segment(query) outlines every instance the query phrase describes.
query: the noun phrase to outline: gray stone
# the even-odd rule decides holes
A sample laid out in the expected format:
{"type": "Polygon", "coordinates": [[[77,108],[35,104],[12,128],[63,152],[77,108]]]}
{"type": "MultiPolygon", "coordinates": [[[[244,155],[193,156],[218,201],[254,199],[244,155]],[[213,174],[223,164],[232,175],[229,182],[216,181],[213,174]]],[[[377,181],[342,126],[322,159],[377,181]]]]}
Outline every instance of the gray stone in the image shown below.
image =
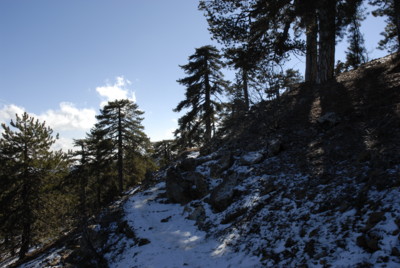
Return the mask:
{"type": "Polygon", "coordinates": [[[340,122],[340,118],[335,114],[337,113],[332,112],[328,112],[318,118],[317,121],[320,125],[321,124],[335,125],[340,122]]]}
{"type": "Polygon", "coordinates": [[[197,172],[182,172],[179,168],[175,167],[171,167],[167,172],[166,181],[166,190],[167,196],[171,201],[176,203],[185,204],[189,202],[203,197],[209,193],[209,188],[205,177],[201,174],[197,172]]]}
{"type": "Polygon", "coordinates": [[[191,187],[190,183],[188,181],[184,181],[181,175],[181,171],[175,167],[172,167],[168,169],[166,179],[166,189],[167,197],[173,202],[184,204],[188,203],[191,200],[188,196],[188,191],[191,187]]]}
{"type": "Polygon", "coordinates": [[[232,153],[228,151],[225,151],[222,155],[218,162],[220,169],[221,173],[222,172],[230,168],[232,165],[234,161],[234,159],[232,153]]]}
{"type": "Polygon", "coordinates": [[[183,171],[194,171],[197,165],[197,162],[195,158],[187,158],[183,160],[182,161],[179,165],[179,168],[183,171]]]}
{"type": "Polygon", "coordinates": [[[224,181],[213,190],[210,197],[210,203],[215,210],[220,211],[224,211],[232,202],[234,195],[234,188],[236,187],[237,181],[237,176],[230,176],[232,177],[227,177],[224,181]]]}
{"type": "Polygon", "coordinates": [[[203,224],[206,218],[206,213],[204,208],[202,204],[198,204],[194,207],[193,211],[191,211],[187,218],[187,219],[191,220],[196,221],[196,224],[201,225],[203,224]]]}
{"type": "Polygon", "coordinates": [[[274,139],[269,142],[268,150],[268,154],[271,156],[274,156],[278,154],[282,151],[282,142],[278,139],[274,139]]]}
{"type": "Polygon", "coordinates": [[[247,153],[240,158],[240,161],[241,165],[247,165],[245,166],[253,165],[259,163],[263,160],[264,157],[262,153],[258,152],[250,152],[248,153],[247,153]]]}
{"type": "Polygon", "coordinates": [[[192,184],[191,188],[192,192],[192,195],[194,199],[202,198],[203,197],[209,193],[209,188],[205,177],[201,174],[197,172],[190,172],[184,175],[185,179],[191,182],[192,184]]]}

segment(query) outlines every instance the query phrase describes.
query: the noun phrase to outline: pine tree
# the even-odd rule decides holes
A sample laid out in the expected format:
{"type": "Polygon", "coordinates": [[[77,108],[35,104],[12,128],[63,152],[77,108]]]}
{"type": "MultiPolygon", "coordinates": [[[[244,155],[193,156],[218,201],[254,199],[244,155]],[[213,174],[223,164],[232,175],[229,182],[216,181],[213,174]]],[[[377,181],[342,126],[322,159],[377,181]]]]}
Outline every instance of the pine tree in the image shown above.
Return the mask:
{"type": "Polygon", "coordinates": [[[114,181],[109,179],[114,177],[115,161],[115,156],[114,143],[107,135],[107,131],[103,129],[102,130],[98,124],[96,124],[87,135],[86,142],[87,140],[88,158],[88,167],[90,175],[88,185],[90,197],[89,196],[91,211],[99,210],[103,204],[111,200],[104,200],[105,193],[112,192],[115,194],[114,185],[114,181]]]}
{"type": "MultiPolygon", "coordinates": [[[[199,9],[203,10],[209,24],[211,33],[215,39],[227,47],[227,50],[242,50],[242,57],[234,57],[233,60],[234,67],[242,71],[242,75],[249,71],[266,64],[270,65],[274,63],[277,65],[281,64],[286,58],[289,52],[297,51],[303,49],[303,44],[299,37],[297,29],[291,32],[291,28],[296,23],[296,6],[295,2],[288,0],[271,0],[267,1],[257,0],[248,1],[240,0],[236,1],[222,0],[202,0],[199,5],[199,9]],[[245,56],[246,65],[244,65],[243,56],[245,56]],[[240,68],[237,67],[240,62],[240,68]]],[[[246,82],[245,75],[242,80],[246,82]]],[[[243,83],[244,88],[247,84],[243,83]]]]}
{"type": "Polygon", "coordinates": [[[360,25],[361,27],[360,21],[364,19],[361,13],[361,11],[357,11],[354,15],[349,26],[349,33],[348,39],[349,45],[348,50],[346,53],[346,60],[345,67],[355,69],[359,66],[367,61],[366,50],[364,44],[365,43],[364,38],[360,30],[360,25]]]}
{"type": "Polygon", "coordinates": [[[383,50],[386,49],[391,52],[400,51],[400,0],[370,0],[369,3],[373,6],[377,6],[376,10],[371,13],[375,16],[386,16],[386,22],[385,31],[380,34],[384,37],[380,42],[378,48],[383,50]]]}
{"type": "Polygon", "coordinates": [[[2,207],[1,212],[2,219],[1,224],[8,229],[13,228],[19,232],[20,238],[20,243],[19,257],[23,258],[32,244],[35,234],[40,226],[40,219],[49,207],[48,204],[51,204],[50,195],[54,188],[54,181],[62,169],[65,171],[67,161],[64,154],[59,151],[54,153],[50,150],[56,139],[52,136],[53,132],[51,128],[45,126],[45,123],[42,123],[25,113],[21,117],[17,115],[15,121],[12,120],[9,126],[2,124],[3,132],[0,142],[0,158],[2,163],[1,182],[3,190],[0,195],[2,207]]]}
{"type": "Polygon", "coordinates": [[[256,68],[255,60],[256,56],[254,50],[251,48],[244,46],[240,48],[236,48],[226,49],[225,56],[228,60],[227,64],[231,66],[238,71],[237,80],[237,85],[241,86],[243,99],[245,106],[245,110],[249,110],[250,104],[249,89],[251,80],[253,80],[254,72],[256,68]]]}
{"type": "Polygon", "coordinates": [[[118,180],[118,187],[120,194],[124,189],[124,171],[126,156],[128,151],[132,150],[136,152],[146,152],[150,147],[150,142],[143,130],[144,128],[141,123],[143,119],[142,116],[144,112],[140,110],[137,104],[129,100],[125,99],[123,100],[118,100],[110,102],[100,110],[100,115],[96,116],[99,121],[96,126],[96,128],[104,132],[105,137],[109,139],[113,144],[117,160],[118,180]]]}
{"type": "Polygon", "coordinates": [[[175,150],[174,149],[175,141],[173,140],[161,140],[163,141],[154,142],[153,145],[154,150],[153,154],[153,158],[159,167],[164,167],[171,163],[173,159],[177,154],[175,150]]]}
{"type": "Polygon", "coordinates": [[[222,93],[225,89],[228,83],[223,79],[223,75],[221,71],[223,64],[218,50],[213,46],[204,46],[196,49],[196,53],[189,57],[189,63],[180,67],[183,69],[188,76],[177,81],[186,87],[186,98],[178,104],[174,111],[179,112],[186,108],[191,110],[186,115],[182,117],[179,123],[181,130],[189,129],[188,138],[195,137],[194,133],[199,133],[200,129],[204,128],[204,134],[203,138],[205,142],[210,142],[212,135],[213,123],[215,114],[220,108],[220,104],[211,97],[222,93]],[[192,124],[192,128],[187,126],[192,124]]]}
{"type": "Polygon", "coordinates": [[[336,36],[341,35],[343,30],[350,20],[362,0],[323,0],[319,1],[303,0],[292,1],[288,0],[262,0],[242,1],[218,0],[214,1],[204,0],[200,2],[199,8],[205,12],[213,37],[225,45],[230,46],[242,46],[247,39],[253,47],[258,47],[259,60],[257,64],[262,64],[262,60],[273,60],[279,64],[285,59],[288,53],[304,49],[304,44],[300,38],[299,29],[303,28],[306,32],[306,81],[312,83],[317,82],[322,83],[334,77],[335,52],[336,36]]]}

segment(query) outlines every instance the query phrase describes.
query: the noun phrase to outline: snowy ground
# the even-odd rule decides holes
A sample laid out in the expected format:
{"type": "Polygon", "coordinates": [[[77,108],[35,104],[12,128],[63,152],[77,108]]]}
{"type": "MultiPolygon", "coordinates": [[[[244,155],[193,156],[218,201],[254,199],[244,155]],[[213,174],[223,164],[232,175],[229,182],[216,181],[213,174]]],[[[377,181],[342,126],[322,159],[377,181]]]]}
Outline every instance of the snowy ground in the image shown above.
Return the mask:
{"type": "Polygon", "coordinates": [[[261,267],[259,258],[239,252],[233,252],[227,247],[211,237],[206,237],[206,233],[198,230],[193,221],[183,218],[183,207],[177,204],[162,203],[163,199],[158,196],[162,193],[165,183],[160,183],[147,191],[134,195],[125,205],[126,219],[137,236],[143,239],[148,239],[151,243],[141,246],[133,245],[133,242],[126,239],[121,240],[115,247],[121,251],[121,254],[115,255],[114,249],[111,254],[106,256],[111,267],[139,267],[143,268],[158,267],[156,268],[191,267],[261,267]]]}

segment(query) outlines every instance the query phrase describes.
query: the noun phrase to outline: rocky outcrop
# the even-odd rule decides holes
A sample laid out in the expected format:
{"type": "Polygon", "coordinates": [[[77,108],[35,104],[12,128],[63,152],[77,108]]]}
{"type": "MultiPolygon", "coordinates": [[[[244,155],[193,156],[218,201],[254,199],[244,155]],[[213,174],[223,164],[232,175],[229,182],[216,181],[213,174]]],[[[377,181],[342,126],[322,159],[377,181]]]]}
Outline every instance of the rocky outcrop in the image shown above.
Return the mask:
{"type": "Polygon", "coordinates": [[[222,211],[226,209],[232,202],[234,195],[234,190],[237,185],[237,178],[236,176],[232,176],[227,178],[212,191],[209,201],[213,208],[218,211],[222,211]]]}
{"type": "Polygon", "coordinates": [[[166,192],[169,199],[174,202],[178,203],[185,204],[191,201],[204,197],[208,192],[208,185],[204,176],[198,172],[192,171],[188,171],[184,172],[180,167],[176,166],[168,169],[166,177],[166,192]]]}

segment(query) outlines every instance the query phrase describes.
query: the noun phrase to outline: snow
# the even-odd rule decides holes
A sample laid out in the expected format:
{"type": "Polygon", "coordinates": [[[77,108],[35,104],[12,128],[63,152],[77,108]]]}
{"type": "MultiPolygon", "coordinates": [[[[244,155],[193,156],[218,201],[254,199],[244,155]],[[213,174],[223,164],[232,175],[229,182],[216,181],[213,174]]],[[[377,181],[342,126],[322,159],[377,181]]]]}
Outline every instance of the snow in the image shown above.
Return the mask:
{"type": "Polygon", "coordinates": [[[229,245],[229,238],[222,241],[207,236],[205,232],[199,230],[193,221],[186,219],[183,215],[184,208],[180,205],[176,204],[167,204],[164,199],[158,197],[165,187],[165,183],[160,183],[147,191],[132,196],[126,203],[124,208],[126,214],[125,218],[138,237],[148,239],[150,243],[142,246],[135,245],[126,239],[119,241],[115,248],[123,252],[118,255],[111,253],[105,256],[109,262],[110,267],[118,267],[122,268],[129,267],[155,267],[159,268],[186,267],[262,267],[258,257],[246,254],[242,252],[233,252],[229,245]]]}
{"type": "MultiPolygon", "coordinates": [[[[111,234],[107,243],[107,251],[105,255],[110,267],[152,268],[195,267],[316,267],[400,267],[400,204],[399,200],[400,190],[398,186],[379,191],[372,187],[366,192],[366,181],[358,181],[354,174],[359,171],[366,172],[368,168],[351,171],[351,166],[346,169],[337,168],[336,178],[324,183],[315,183],[315,178],[298,172],[291,164],[274,157],[267,158],[261,163],[248,165],[248,161],[258,162],[261,152],[249,152],[236,159],[235,163],[218,178],[211,177],[211,169],[218,170],[218,161],[211,155],[202,157],[196,171],[204,175],[209,182],[210,193],[201,199],[192,201],[184,206],[170,203],[166,197],[165,182],[161,182],[145,191],[138,187],[125,194],[131,195],[119,203],[124,209],[124,219],[136,236],[130,239],[125,233],[110,230],[111,234]],[[214,211],[208,201],[210,194],[223,180],[232,176],[237,180],[234,198],[227,208],[221,212],[214,211]],[[204,216],[199,222],[187,219],[200,210],[204,216]],[[366,194],[365,199],[359,200],[359,193],[366,194]],[[368,242],[374,244],[373,249],[369,248],[368,242]],[[149,242],[139,246],[139,241],[149,242]],[[280,167],[274,171],[269,168],[280,167]]],[[[31,262],[27,267],[39,267],[48,260],[46,256],[35,262],[31,262]]],[[[390,168],[388,174],[394,174],[400,170],[400,164],[390,168]]],[[[163,181],[165,174],[158,177],[159,181],[163,181]]]]}

